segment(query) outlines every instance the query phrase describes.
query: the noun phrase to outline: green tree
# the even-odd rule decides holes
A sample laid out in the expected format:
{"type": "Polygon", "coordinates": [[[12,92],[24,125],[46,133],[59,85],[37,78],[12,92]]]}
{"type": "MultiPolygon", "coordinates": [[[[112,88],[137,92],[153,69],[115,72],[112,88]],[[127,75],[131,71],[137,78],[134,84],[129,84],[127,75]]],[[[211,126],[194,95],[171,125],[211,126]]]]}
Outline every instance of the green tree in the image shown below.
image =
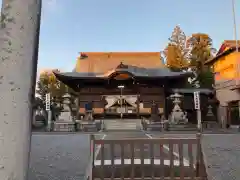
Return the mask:
{"type": "Polygon", "coordinates": [[[67,87],[67,92],[69,95],[69,108],[72,116],[77,116],[77,112],[78,104],[77,105],[76,101],[78,97],[78,93],[71,88],[69,87],[67,87]]]}
{"type": "Polygon", "coordinates": [[[66,85],[56,79],[56,78],[52,71],[46,71],[42,73],[41,72],[39,79],[37,83],[37,93],[43,101],[45,107],[45,97],[47,93],[50,93],[51,95],[51,101],[54,103],[56,103],[61,106],[63,101],[63,95],[67,92],[67,88],[66,85]]]}
{"type": "Polygon", "coordinates": [[[39,108],[42,109],[44,108],[44,104],[41,98],[37,97],[36,96],[33,104],[33,109],[35,110],[39,108]]]}
{"type": "Polygon", "coordinates": [[[187,38],[185,34],[179,26],[176,26],[173,31],[171,37],[169,38],[169,42],[166,48],[164,49],[163,54],[165,58],[167,67],[168,67],[173,70],[177,70],[181,71],[187,69],[189,65],[188,60],[189,50],[186,46],[187,38]]]}
{"type": "Polygon", "coordinates": [[[213,46],[212,40],[210,36],[208,34],[200,33],[196,33],[191,35],[191,36],[188,40],[187,44],[190,50],[190,55],[189,57],[191,70],[195,72],[196,76],[197,76],[194,82],[198,82],[200,87],[211,88],[212,88],[212,84],[214,83],[214,79],[211,67],[205,65],[205,62],[209,59],[213,58],[216,52],[216,50],[213,46]]]}
{"type": "Polygon", "coordinates": [[[207,34],[201,33],[195,33],[197,34],[192,34],[190,38],[188,39],[187,44],[190,50],[190,56],[189,56],[191,67],[192,68],[196,71],[199,72],[199,71],[203,71],[206,66],[204,65],[207,60],[214,57],[216,50],[217,49],[213,48],[213,45],[211,37],[207,34]]]}

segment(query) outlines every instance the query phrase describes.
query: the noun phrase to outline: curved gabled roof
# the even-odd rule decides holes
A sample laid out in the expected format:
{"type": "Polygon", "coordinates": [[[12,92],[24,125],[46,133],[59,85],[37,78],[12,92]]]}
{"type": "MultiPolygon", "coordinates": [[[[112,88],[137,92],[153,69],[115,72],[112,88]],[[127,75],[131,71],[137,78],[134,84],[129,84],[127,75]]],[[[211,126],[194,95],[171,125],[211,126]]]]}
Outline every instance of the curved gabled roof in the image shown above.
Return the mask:
{"type": "Polygon", "coordinates": [[[135,66],[127,65],[126,65],[122,63],[121,64],[116,67],[116,68],[109,71],[105,73],[97,73],[75,72],[77,71],[63,73],[55,72],[54,73],[57,77],[58,78],[62,77],[76,79],[93,79],[91,78],[100,79],[108,79],[114,76],[114,74],[119,74],[126,73],[132,76],[133,77],[144,77],[159,78],[168,77],[172,78],[182,76],[191,76],[192,74],[192,72],[173,72],[166,68],[143,68],[135,66]]]}
{"type": "Polygon", "coordinates": [[[80,73],[75,71],[73,72],[68,72],[64,73],[56,72],[58,71],[53,72],[58,80],[59,80],[73,89],[77,90],[81,86],[85,87],[96,86],[103,86],[103,87],[108,84],[110,79],[121,80],[126,80],[133,79],[141,81],[146,81],[150,83],[154,83],[153,82],[152,80],[163,79],[170,79],[185,78],[193,75],[193,73],[191,72],[173,72],[168,69],[164,68],[143,68],[134,66],[126,65],[122,63],[121,63],[114,69],[106,73],[90,73],[82,72],[80,73]]]}

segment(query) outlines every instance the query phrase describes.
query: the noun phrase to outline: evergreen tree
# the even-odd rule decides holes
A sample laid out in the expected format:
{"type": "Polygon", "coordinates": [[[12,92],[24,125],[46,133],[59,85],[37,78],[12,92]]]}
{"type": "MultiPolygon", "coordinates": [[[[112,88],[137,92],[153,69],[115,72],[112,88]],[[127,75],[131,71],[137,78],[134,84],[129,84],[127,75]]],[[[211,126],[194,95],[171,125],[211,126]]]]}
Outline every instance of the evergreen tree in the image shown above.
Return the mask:
{"type": "Polygon", "coordinates": [[[171,69],[173,70],[177,70],[181,71],[187,69],[189,64],[188,61],[189,54],[189,50],[186,46],[187,38],[185,34],[181,29],[179,26],[176,26],[173,31],[171,37],[169,38],[169,42],[163,53],[166,61],[166,65],[171,69]]]}

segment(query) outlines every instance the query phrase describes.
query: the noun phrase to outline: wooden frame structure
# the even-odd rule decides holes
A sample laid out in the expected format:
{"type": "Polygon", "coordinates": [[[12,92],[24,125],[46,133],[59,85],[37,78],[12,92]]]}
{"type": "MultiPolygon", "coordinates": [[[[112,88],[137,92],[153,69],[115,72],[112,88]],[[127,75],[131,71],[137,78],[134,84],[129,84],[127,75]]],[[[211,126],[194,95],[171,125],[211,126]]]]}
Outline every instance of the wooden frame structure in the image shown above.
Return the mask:
{"type": "Polygon", "coordinates": [[[96,140],[92,134],[90,146],[91,150],[91,164],[89,167],[88,176],[88,180],[102,179],[109,179],[113,180],[118,179],[158,179],[165,180],[169,179],[174,180],[202,180],[206,178],[205,166],[203,160],[200,142],[201,135],[197,134],[196,138],[167,138],[145,139],[132,139],[96,140]],[[119,144],[121,152],[120,159],[115,159],[114,147],[119,144]],[[154,145],[159,146],[160,156],[159,160],[155,158],[154,145]],[[144,157],[144,144],[149,146],[148,155],[149,153],[149,158],[144,157]],[[164,152],[164,148],[167,144],[168,148],[169,154],[168,160],[163,156],[164,152]],[[134,150],[136,146],[139,146],[140,153],[140,157],[136,159],[134,150]],[[108,152],[111,158],[110,160],[105,160],[105,148],[107,146],[109,147],[108,152]],[[187,146],[188,156],[188,161],[187,163],[183,153],[185,144],[187,146]],[[126,158],[126,154],[124,154],[124,147],[130,146],[130,153],[127,154],[131,157],[126,158]],[[96,160],[96,156],[95,152],[96,148],[100,149],[100,160],[96,160]],[[176,148],[177,148],[179,153],[178,160],[174,159],[176,148]]]}

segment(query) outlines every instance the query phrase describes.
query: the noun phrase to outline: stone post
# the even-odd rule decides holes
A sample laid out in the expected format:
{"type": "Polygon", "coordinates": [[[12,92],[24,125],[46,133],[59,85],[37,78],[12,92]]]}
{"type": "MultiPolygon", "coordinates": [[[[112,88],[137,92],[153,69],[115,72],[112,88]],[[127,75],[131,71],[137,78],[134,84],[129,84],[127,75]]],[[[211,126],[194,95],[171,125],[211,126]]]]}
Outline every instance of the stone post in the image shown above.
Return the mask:
{"type": "Polygon", "coordinates": [[[239,120],[238,124],[239,123],[238,127],[238,131],[240,131],[240,101],[238,101],[238,107],[239,115],[238,122],[239,120]]]}
{"type": "Polygon", "coordinates": [[[30,146],[31,134],[32,108],[33,98],[34,98],[36,74],[39,31],[40,22],[41,0],[3,0],[2,9],[0,33],[0,97],[0,180],[26,180],[27,176],[30,146]]]}
{"type": "Polygon", "coordinates": [[[226,125],[231,122],[229,121],[228,116],[228,104],[226,103],[221,103],[218,108],[217,111],[218,120],[221,125],[222,128],[226,128],[226,125]]]}

